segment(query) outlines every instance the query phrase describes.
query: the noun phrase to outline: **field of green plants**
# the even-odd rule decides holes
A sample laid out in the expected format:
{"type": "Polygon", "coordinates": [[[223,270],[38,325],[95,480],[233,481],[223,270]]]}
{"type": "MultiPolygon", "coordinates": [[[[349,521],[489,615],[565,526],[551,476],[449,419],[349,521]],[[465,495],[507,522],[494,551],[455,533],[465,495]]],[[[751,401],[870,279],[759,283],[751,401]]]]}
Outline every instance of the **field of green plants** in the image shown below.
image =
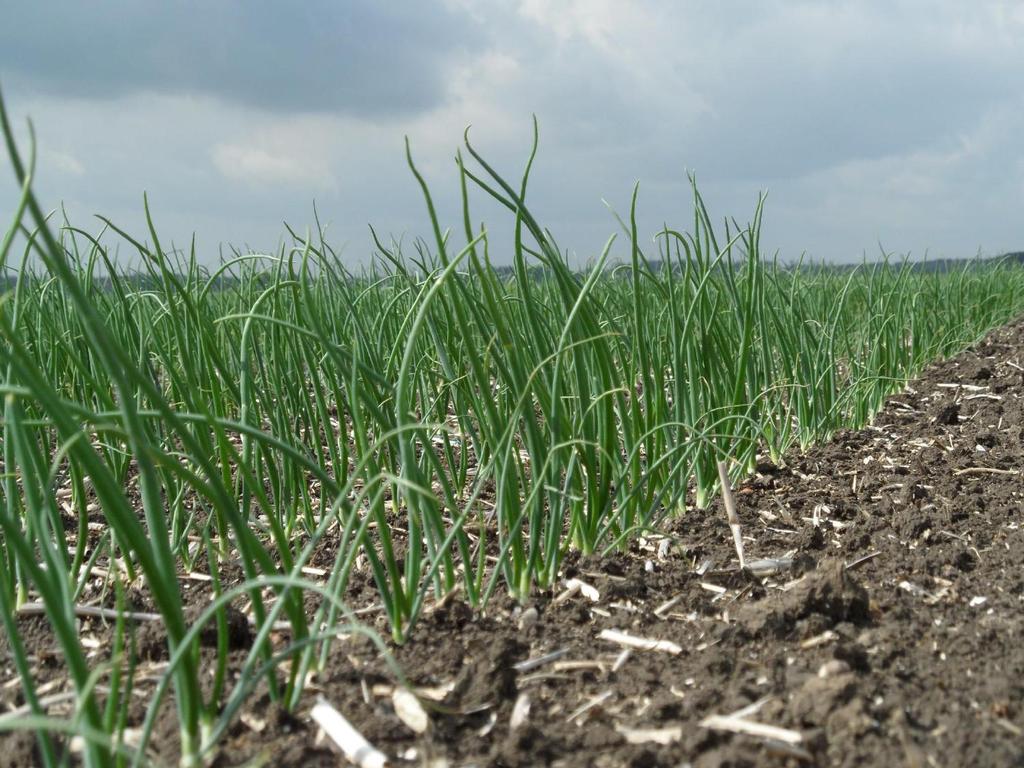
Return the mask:
{"type": "MultiPolygon", "coordinates": [[[[1024,309],[1024,269],[991,262],[931,273],[896,259],[845,270],[780,264],[761,251],[761,203],[747,225],[713,219],[694,184],[692,217],[655,234],[637,232],[634,207],[618,226],[630,260],[609,264],[613,242],[580,271],[529,205],[526,189],[534,154],[515,181],[489,166],[467,139],[455,167],[464,197],[462,221],[439,222],[427,184],[408,155],[412,181],[422,187],[426,238],[407,248],[375,236],[372,266],[352,272],[324,240],[289,234],[289,245],[272,254],[240,253],[208,269],[197,252],[165,249],[151,218],[85,230],[48,213],[32,195],[33,147],[19,155],[6,114],[2,125],[22,201],[9,220],[0,258],[0,388],[3,398],[0,492],[0,615],[26,706],[0,717],[0,731],[25,728],[81,736],[79,758],[87,766],[141,764],[161,700],[172,697],[180,726],[182,766],[200,765],[261,681],[285,707],[296,708],[337,633],[360,628],[344,598],[353,572],[371,573],[394,644],[406,641],[426,607],[452,593],[477,608],[501,591],[521,600],[555,585],[567,552],[607,553],[716,496],[720,459],[736,477],[866,420],[926,362],[954,353],[1024,309]],[[141,724],[127,722],[134,670],[132,605],[141,593],[164,627],[170,659],[141,724]],[[61,650],[73,715],[51,716],[52,693],[38,691],[32,655],[21,640],[19,614],[44,615],[61,650]],[[198,635],[212,625],[226,650],[229,606],[245,606],[255,637],[240,675],[227,675],[225,652],[211,674],[199,664],[198,635]],[[512,242],[494,242],[473,217],[473,202],[496,199],[516,225],[512,242]],[[113,643],[100,654],[83,644],[77,625],[91,606],[113,625],[113,643]],[[187,617],[182,578],[194,572],[209,576],[210,598],[199,618],[187,617]],[[334,555],[325,579],[312,580],[307,567],[326,546],[334,555]],[[143,266],[130,272],[117,266],[115,248],[143,266]],[[131,743],[120,737],[129,724],[142,734],[131,743]]],[[[39,740],[45,765],[61,764],[59,741],[39,740]]]]}

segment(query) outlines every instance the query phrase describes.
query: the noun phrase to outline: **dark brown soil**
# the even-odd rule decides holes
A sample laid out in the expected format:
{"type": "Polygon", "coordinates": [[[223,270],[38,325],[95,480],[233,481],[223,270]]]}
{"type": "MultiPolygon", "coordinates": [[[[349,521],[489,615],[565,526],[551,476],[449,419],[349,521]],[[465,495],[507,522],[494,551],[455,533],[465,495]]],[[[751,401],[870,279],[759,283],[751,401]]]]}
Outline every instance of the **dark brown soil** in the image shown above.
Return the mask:
{"type": "MultiPolygon", "coordinates": [[[[887,404],[868,429],[838,434],[832,443],[790,458],[784,468],[765,464],[735,491],[750,571],[740,571],[725,513],[718,504],[674,521],[664,535],[635,541],[630,552],[602,558],[569,558],[563,575],[597,589],[596,602],[582,593],[540,595],[525,608],[498,597],[481,616],[455,600],[427,612],[408,644],[392,650],[431,715],[428,731],[418,736],[394,713],[394,675],[370,642],[355,638],[338,642],[329,663],[294,716],[275,711],[259,693],[226,738],[215,766],[243,766],[255,758],[277,766],[335,766],[340,760],[308,716],[316,696],[322,695],[396,765],[502,766],[895,766],[1024,765],[1024,321],[998,330],[959,357],[935,365],[887,404]],[[746,736],[718,729],[708,717],[740,712],[743,720],[783,730],[746,736]],[[604,629],[675,644],[673,652],[624,648],[600,636],[604,629]],[[558,652],[558,657],[523,670],[522,663],[558,652]],[[765,575],[769,558],[784,568],[765,575]]],[[[25,642],[43,668],[55,645],[41,617],[22,617],[25,642]]],[[[0,765],[33,765],[34,741],[23,735],[0,737],[0,765]]],[[[169,731],[153,749],[166,763],[175,763],[175,735],[169,731]]],[[[15,685],[0,686],[0,710],[19,704],[15,685]]],[[[231,647],[252,642],[240,623],[231,647]]],[[[9,659],[4,660],[4,682],[15,679],[9,659]]]]}

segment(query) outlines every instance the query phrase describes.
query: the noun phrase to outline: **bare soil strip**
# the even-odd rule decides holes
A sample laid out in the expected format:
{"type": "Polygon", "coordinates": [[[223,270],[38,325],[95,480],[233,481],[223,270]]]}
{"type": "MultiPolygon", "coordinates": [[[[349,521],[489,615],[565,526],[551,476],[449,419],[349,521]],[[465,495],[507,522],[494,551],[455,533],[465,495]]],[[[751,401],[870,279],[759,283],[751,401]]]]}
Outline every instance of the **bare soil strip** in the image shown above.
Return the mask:
{"type": "MultiPolygon", "coordinates": [[[[832,443],[788,459],[784,467],[766,465],[734,491],[746,567],[741,571],[728,518],[720,503],[677,520],[669,531],[637,541],[629,553],[568,561],[562,589],[521,608],[500,597],[480,616],[454,599],[430,610],[407,645],[393,650],[418,696],[405,695],[371,643],[354,637],[338,643],[326,671],[311,684],[307,702],[294,717],[277,711],[258,693],[230,733],[214,765],[337,766],[343,746],[324,733],[309,715],[318,706],[318,722],[343,723],[366,740],[350,742],[355,759],[388,760],[388,765],[513,766],[1010,765],[1024,762],[1024,358],[1024,321],[1015,321],[952,360],[933,365],[861,431],[839,433],[832,443]]],[[[40,670],[59,665],[42,616],[25,615],[20,625],[40,670]]],[[[0,735],[0,765],[34,765],[34,738],[0,735]]],[[[23,704],[5,644],[1,642],[0,712],[23,704]]],[[[177,761],[173,717],[153,748],[166,764],[177,761]]],[[[354,584],[354,608],[372,606],[370,583],[354,584]]],[[[159,670],[160,643],[139,645],[159,670]]],[[[103,616],[92,616],[85,631],[103,635],[103,616]]],[[[237,653],[241,661],[248,635],[242,616],[237,653]]]]}

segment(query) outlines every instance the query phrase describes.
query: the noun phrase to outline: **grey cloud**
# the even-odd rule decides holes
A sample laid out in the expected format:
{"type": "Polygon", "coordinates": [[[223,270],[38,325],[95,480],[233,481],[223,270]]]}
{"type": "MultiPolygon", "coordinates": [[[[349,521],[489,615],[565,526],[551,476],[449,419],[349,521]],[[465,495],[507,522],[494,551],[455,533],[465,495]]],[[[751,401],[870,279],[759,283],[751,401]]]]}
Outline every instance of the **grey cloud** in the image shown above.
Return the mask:
{"type": "Polygon", "coordinates": [[[699,121],[690,137],[696,153],[703,159],[706,172],[744,178],[769,179],[800,176],[812,171],[850,161],[896,155],[917,149],[950,145],[977,123],[989,104],[1012,95],[1006,75],[981,62],[955,60],[930,50],[909,55],[889,52],[881,56],[866,50],[856,61],[847,58],[821,73],[770,63],[751,67],[730,80],[737,85],[723,92],[716,113],[699,121]]]}
{"type": "MultiPolygon", "coordinates": [[[[312,221],[312,198],[352,263],[365,263],[371,248],[365,223],[397,236],[430,234],[422,200],[404,162],[401,137],[407,133],[445,223],[461,233],[458,184],[451,158],[466,123],[474,123],[473,143],[509,178],[517,180],[529,149],[529,113],[540,117],[541,143],[528,198],[535,214],[583,261],[596,254],[617,225],[600,200],[626,214],[633,180],[641,180],[640,229],[646,238],[663,224],[687,227],[690,197],[685,169],[695,170],[713,216],[749,219],[760,189],[769,188],[763,245],[793,259],[805,250],[815,257],[849,259],[883,244],[892,250],[955,256],[1020,246],[1016,211],[1024,191],[1024,158],[1018,140],[1024,111],[1015,78],[1024,68],[1024,50],[1014,44],[1015,29],[1024,33],[1024,14],[1012,26],[1002,25],[981,6],[933,2],[926,20],[914,3],[654,2],[627,4],[557,2],[546,13],[607,13],[606,39],[596,42],[574,25],[523,16],[513,1],[294,5],[295,10],[254,2],[160,5],[124,2],[120,34],[65,1],[66,18],[25,11],[0,30],[0,74],[11,73],[21,85],[11,114],[33,114],[44,146],[79,160],[87,172],[77,177],[43,166],[40,182],[51,204],[64,197],[83,215],[99,210],[141,234],[141,191],[148,188],[161,230],[181,244],[195,228],[204,254],[214,260],[219,240],[273,248],[284,218],[301,230],[312,221]],[[226,174],[211,162],[214,148],[225,146],[275,161],[320,162],[336,186],[317,185],[300,173],[291,181],[226,174]],[[295,111],[320,111],[308,121],[291,116],[295,111]]],[[[508,217],[478,195],[472,219],[487,221],[495,261],[508,261],[508,217]]],[[[14,187],[0,178],[0,203],[12,198],[14,187]]]]}
{"type": "Polygon", "coordinates": [[[474,46],[474,22],[467,16],[446,11],[444,7],[408,0],[381,3],[374,0],[305,0],[295,3],[234,0],[207,2],[200,0],[119,0],[97,4],[71,0],[8,3],[0,30],[0,74],[32,91],[85,98],[110,98],[144,91],[209,94],[226,100],[275,111],[331,112],[375,116],[408,114],[435,106],[444,99],[449,60],[474,46]]]}
{"type": "MultiPolygon", "coordinates": [[[[535,71],[560,73],[540,90],[541,102],[564,123],[555,131],[576,134],[571,144],[584,151],[612,147],[642,170],[644,152],[671,150],[685,165],[713,178],[768,181],[796,177],[845,163],[955,145],[995,105],[1018,98],[1020,73],[1024,71],[1024,50],[997,35],[1013,38],[984,8],[936,3],[927,19],[916,4],[895,2],[827,6],[803,3],[646,3],[656,23],[644,39],[613,31],[612,48],[627,51],[632,71],[593,50],[579,37],[554,49],[540,45],[535,71]],[[973,24],[973,34],[985,37],[985,44],[964,40],[973,24]]],[[[655,172],[660,181],[679,170],[662,164],[655,172]]]]}

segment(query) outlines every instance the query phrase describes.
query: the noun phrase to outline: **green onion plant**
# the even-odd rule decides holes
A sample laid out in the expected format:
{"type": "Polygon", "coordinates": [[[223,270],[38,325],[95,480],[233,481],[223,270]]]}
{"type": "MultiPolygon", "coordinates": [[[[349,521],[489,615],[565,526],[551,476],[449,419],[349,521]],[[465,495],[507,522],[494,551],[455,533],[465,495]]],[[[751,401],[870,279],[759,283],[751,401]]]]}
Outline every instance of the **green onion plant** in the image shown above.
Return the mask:
{"type": "Polygon", "coordinates": [[[759,198],[749,224],[715,224],[692,178],[692,214],[685,228],[664,227],[648,240],[637,230],[638,186],[621,230],[583,269],[572,262],[528,202],[528,183],[538,148],[536,125],[526,166],[514,181],[491,166],[467,136],[454,164],[461,190],[462,218],[447,228],[407,144],[407,162],[423,199],[428,236],[406,247],[370,232],[375,255],[369,267],[353,272],[317,229],[268,253],[231,252],[211,269],[191,241],[184,250],[162,244],[147,200],[139,236],[104,218],[93,233],[43,210],[32,191],[34,153],[23,159],[0,100],[0,122],[21,195],[0,250],[0,393],[3,397],[0,497],[0,613],[28,708],[17,717],[0,717],[0,729],[31,726],[38,731],[40,760],[48,767],[61,764],[61,735],[80,734],[85,766],[142,764],[161,700],[172,697],[180,729],[180,765],[200,766],[257,685],[287,708],[301,707],[305,682],[325,663],[333,638],[355,624],[346,602],[349,578],[361,570],[374,582],[393,643],[405,642],[425,607],[454,593],[480,608],[500,589],[520,600],[557,585],[567,552],[605,553],[715,497],[718,461],[728,458],[737,477],[866,421],[923,365],[961,349],[1024,309],[1024,269],[974,261],[949,271],[927,271],[902,258],[843,268],[766,258],[759,243],[765,199],[759,198]],[[128,590],[143,590],[163,624],[172,663],[134,747],[124,740],[135,667],[128,590]],[[29,602],[40,603],[62,651],[76,704],[72,720],[55,719],[40,696],[16,615],[29,602]],[[104,599],[114,605],[111,655],[100,665],[84,650],[77,629],[81,606],[104,599]],[[254,644],[237,677],[228,673],[226,609],[245,604],[254,627],[254,644]],[[498,201],[514,224],[511,242],[496,242],[471,212],[480,198],[498,201]],[[189,620],[183,578],[195,570],[209,575],[209,602],[199,623],[189,620]],[[201,685],[203,621],[218,631],[212,685],[201,685]],[[302,570],[326,552],[334,562],[325,581],[311,584],[302,570]],[[272,643],[271,628],[284,621],[292,642],[283,650],[272,643]],[[118,264],[110,240],[135,255],[134,270],[118,264]],[[612,263],[619,236],[629,258],[612,263]]]}

